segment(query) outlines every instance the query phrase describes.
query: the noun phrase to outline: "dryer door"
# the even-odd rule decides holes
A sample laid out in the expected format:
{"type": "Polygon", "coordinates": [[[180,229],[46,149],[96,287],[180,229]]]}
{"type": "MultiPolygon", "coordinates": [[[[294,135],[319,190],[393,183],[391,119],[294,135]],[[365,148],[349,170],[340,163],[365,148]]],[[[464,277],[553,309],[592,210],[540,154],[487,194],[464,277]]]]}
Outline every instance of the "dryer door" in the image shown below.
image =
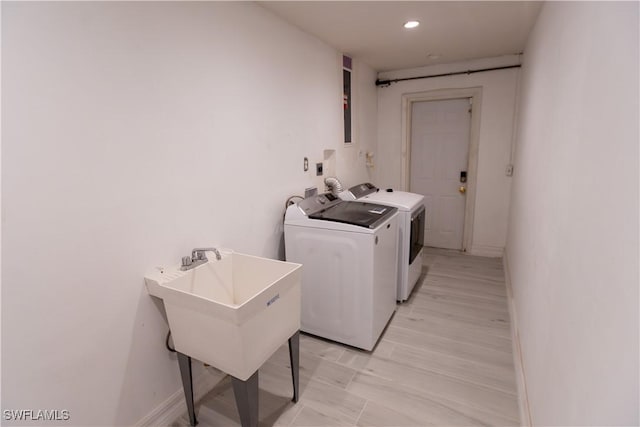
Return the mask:
{"type": "Polygon", "coordinates": [[[411,220],[410,243],[410,251],[409,264],[412,264],[415,259],[420,252],[424,244],[424,231],[426,216],[426,211],[424,205],[420,209],[413,214],[411,220]]]}

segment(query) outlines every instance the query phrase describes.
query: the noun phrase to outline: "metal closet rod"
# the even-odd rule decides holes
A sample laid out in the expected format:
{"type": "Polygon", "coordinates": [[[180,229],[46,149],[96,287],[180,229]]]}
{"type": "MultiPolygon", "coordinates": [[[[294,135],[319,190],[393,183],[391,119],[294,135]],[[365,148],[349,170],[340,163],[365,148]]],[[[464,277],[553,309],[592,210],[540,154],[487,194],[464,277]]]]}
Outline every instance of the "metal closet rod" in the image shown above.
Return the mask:
{"type": "Polygon", "coordinates": [[[516,68],[520,68],[521,66],[519,63],[518,65],[514,65],[498,67],[473,70],[462,71],[431,75],[420,76],[403,78],[384,80],[376,80],[376,86],[389,86],[390,84],[402,81],[431,78],[440,77],[468,74],[491,71],[507,69],[516,68]]]}

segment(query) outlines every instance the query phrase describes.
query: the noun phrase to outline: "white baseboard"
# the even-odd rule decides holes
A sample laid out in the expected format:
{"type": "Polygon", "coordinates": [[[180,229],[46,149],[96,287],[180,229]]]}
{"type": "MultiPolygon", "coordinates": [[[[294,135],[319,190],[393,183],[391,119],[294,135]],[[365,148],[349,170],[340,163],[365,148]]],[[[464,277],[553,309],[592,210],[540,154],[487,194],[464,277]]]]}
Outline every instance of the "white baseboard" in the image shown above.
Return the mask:
{"type": "Polygon", "coordinates": [[[487,245],[473,245],[469,251],[471,255],[482,256],[486,257],[499,258],[503,256],[504,252],[504,247],[493,246],[487,245]]]}
{"type": "MultiPolygon", "coordinates": [[[[161,404],[140,420],[134,425],[137,427],[155,427],[168,426],[175,422],[178,418],[186,412],[187,408],[183,388],[181,387],[161,404]]],[[[215,387],[226,375],[222,372],[210,367],[202,372],[199,376],[193,379],[193,384],[194,402],[196,402],[215,387]]]]}
{"type": "Polygon", "coordinates": [[[508,306],[510,317],[512,343],[514,358],[514,364],[516,376],[516,381],[518,393],[518,398],[520,417],[520,425],[528,427],[533,426],[528,396],[526,377],[524,367],[524,362],[519,335],[519,330],[515,302],[513,296],[513,292],[508,261],[507,252],[505,251],[503,257],[503,262],[508,302],[508,306]]]}

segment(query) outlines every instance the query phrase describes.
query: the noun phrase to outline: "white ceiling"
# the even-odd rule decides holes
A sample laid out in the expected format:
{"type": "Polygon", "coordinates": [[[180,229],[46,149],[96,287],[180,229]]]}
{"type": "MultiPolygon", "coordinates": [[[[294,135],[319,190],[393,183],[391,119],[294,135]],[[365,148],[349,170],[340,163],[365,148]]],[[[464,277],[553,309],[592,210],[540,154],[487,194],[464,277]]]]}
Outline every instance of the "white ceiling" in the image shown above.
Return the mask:
{"type": "Polygon", "coordinates": [[[378,71],[387,71],[480,58],[493,57],[520,53],[524,48],[527,37],[538,15],[542,2],[514,1],[261,1],[261,5],[305,31],[314,35],[340,51],[362,61],[378,71]],[[417,20],[422,23],[418,28],[411,30],[403,29],[403,23],[409,20],[417,20]],[[429,54],[441,56],[438,58],[429,58],[429,54]]]}

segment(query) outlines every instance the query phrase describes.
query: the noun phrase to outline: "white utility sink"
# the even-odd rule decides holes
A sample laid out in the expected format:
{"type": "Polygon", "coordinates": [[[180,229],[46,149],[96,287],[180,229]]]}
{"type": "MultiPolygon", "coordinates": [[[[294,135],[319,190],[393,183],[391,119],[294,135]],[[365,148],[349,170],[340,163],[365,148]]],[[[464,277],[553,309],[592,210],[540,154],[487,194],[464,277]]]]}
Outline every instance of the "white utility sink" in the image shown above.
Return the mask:
{"type": "Polygon", "coordinates": [[[181,271],[179,266],[164,268],[145,277],[146,286],[149,294],[163,299],[174,344],[177,351],[213,366],[241,380],[246,380],[284,343],[300,329],[300,293],[301,265],[221,250],[222,260],[217,260],[213,253],[208,253],[209,261],[190,270],[181,271]]]}

